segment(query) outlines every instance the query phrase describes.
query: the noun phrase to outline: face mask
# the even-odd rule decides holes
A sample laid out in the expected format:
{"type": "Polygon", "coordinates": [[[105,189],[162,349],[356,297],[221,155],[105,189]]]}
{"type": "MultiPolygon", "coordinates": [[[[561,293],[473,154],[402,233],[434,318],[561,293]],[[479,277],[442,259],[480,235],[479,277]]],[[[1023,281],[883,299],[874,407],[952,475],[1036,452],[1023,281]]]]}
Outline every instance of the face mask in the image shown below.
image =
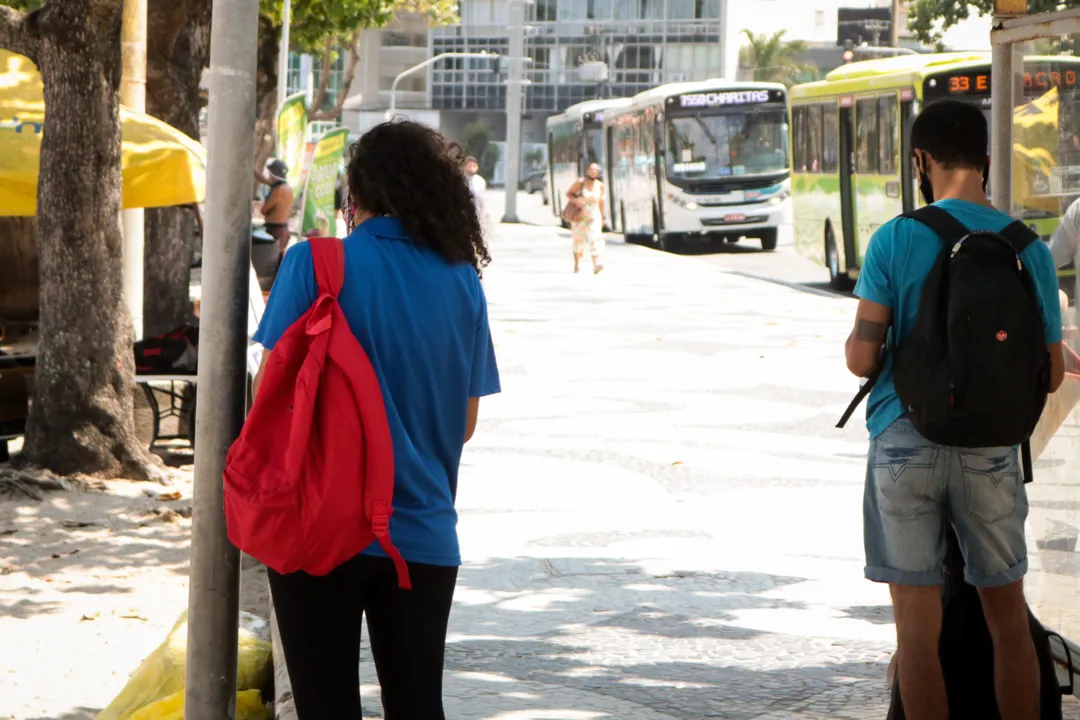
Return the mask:
{"type": "MultiPolygon", "coordinates": [[[[928,173],[924,171],[919,172],[919,184],[920,191],[927,205],[933,204],[934,200],[933,189],[928,173]]],[[[923,168],[926,168],[928,164],[925,152],[921,159],[923,168]]]]}

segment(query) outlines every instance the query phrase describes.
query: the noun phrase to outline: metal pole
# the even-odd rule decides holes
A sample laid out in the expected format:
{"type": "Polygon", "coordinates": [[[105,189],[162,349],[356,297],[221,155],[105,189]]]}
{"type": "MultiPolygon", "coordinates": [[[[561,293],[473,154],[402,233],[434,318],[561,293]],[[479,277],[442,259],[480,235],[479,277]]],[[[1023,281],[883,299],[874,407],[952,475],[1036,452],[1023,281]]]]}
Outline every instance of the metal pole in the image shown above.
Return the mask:
{"type": "Polygon", "coordinates": [[[733,34],[729,32],[730,18],[729,0],[719,0],[719,32],[721,40],[721,45],[719,77],[727,81],[732,81],[736,79],[734,69],[730,67],[730,60],[733,48],[728,46],[735,44],[735,40],[733,34]]]}
{"type": "Polygon", "coordinates": [[[404,78],[417,72],[443,59],[450,58],[497,58],[497,55],[486,52],[449,52],[437,55],[407,69],[396,76],[392,84],[390,92],[390,105],[384,116],[388,120],[392,119],[396,110],[396,94],[399,82],[404,78]]]}
{"type": "Polygon", "coordinates": [[[511,0],[509,4],[510,20],[509,37],[508,82],[506,108],[507,122],[505,204],[505,210],[502,223],[519,223],[516,204],[520,174],[522,109],[524,64],[525,0],[511,0]]]}
{"type": "Polygon", "coordinates": [[[992,52],[991,87],[991,203],[1000,210],[1012,214],[1012,182],[1014,90],[1013,65],[1013,49],[1011,44],[995,45],[992,52]]]}
{"type": "Polygon", "coordinates": [[[190,579],[185,720],[231,720],[235,714],[239,593],[239,552],[228,540],[224,514],[222,476],[227,450],[238,435],[244,420],[247,369],[245,359],[248,343],[248,320],[253,142],[255,115],[259,0],[214,0],[211,40],[208,163],[205,254],[201,316],[197,416],[197,437],[190,579]]]}
{"type": "Polygon", "coordinates": [[[288,75],[291,20],[291,0],[284,0],[283,21],[279,51],[278,66],[277,109],[280,110],[287,96],[288,75]]]}
{"type": "MultiPolygon", "coordinates": [[[[123,64],[120,94],[121,103],[134,112],[144,113],[146,106],[146,76],[147,0],[125,0],[122,17],[122,59],[123,64]]],[[[145,214],[142,208],[125,209],[122,214],[123,240],[122,265],[124,295],[132,319],[135,338],[142,338],[143,325],[145,214]]]]}
{"type": "Polygon", "coordinates": [[[892,0],[892,16],[890,26],[890,47],[895,48],[899,47],[900,19],[902,8],[902,0],[892,0]]]}

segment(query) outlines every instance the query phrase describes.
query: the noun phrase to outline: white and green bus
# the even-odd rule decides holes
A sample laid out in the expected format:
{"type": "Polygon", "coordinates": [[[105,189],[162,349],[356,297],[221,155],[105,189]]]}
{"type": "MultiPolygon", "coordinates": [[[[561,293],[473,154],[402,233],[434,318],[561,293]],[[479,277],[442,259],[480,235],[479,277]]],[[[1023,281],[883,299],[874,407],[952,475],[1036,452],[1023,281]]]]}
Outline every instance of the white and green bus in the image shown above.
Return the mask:
{"type": "Polygon", "coordinates": [[[548,154],[548,181],[552,199],[551,207],[555,216],[560,216],[566,199],[565,194],[576,181],[585,174],[587,167],[594,162],[604,168],[606,159],[602,139],[602,125],[606,113],[629,104],[631,100],[624,98],[589,100],[569,107],[564,113],[546,119],[548,154]]]}
{"type": "MultiPolygon", "coordinates": [[[[830,72],[823,80],[791,88],[795,245],[801,254],[827,267],[833,286],[848,289],[857,277],[870,237],[884,222],[921,204],[913,168],[910,136],[912,122],[922,106],[948,97],[980,106],[990,121],[990,57],[988,53],[952,53],[902,56],[849,64],[830,72]]],[[[1069,57],[1027,57],[1023,71],[1024,94],[1014,115],[1014,209],[1048,241],[1065,206],[1079,195],[1080,152],[1073,152],[1061,137],[1077,134],[1059,122],[1059,98],[1067,94],[1070,104],[1080,70],[1080,61],[1069,57]]]]}
{"type": "Polygon", "coordinates": [[[628,242],[652,242],[667,250],[678,250],[688,241],[758,239],[765,250],[774,250],[780,240],[792,237],[792,220],[787,90],[782,85],[767,83],[731,83],[715,80],[664,85],[636,95],[629,106],[607,114],[603,127],[609,160],[609,201],[614,227],[622,232],[628,242]]]}

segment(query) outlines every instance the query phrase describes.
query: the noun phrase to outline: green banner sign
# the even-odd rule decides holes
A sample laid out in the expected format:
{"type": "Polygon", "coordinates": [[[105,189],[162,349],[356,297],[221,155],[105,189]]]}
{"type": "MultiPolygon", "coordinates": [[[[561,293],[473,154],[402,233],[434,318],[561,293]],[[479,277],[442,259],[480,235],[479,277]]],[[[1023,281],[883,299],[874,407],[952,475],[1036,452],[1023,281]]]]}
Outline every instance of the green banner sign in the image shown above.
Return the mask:
{"type": "Polygon", "coordinates": [[[335,186],[349,131],[345,128],[338,128],[328,132],[322,136],[316,146],[304,187],[302,234],[315,230],[319,235],[332,237],[337,235],[337,228],[335,204],[335,186]]]}
{"type": "Polygon", "coordinates": [[[305,94],[301,92],[287,98],[279,111],[277,122],[277,156],[288,165],[288,175],[286,179],[294,191],[298,189],[302,175],[305,150],[305,137],[308,123],[305,102],[305,94]]]}

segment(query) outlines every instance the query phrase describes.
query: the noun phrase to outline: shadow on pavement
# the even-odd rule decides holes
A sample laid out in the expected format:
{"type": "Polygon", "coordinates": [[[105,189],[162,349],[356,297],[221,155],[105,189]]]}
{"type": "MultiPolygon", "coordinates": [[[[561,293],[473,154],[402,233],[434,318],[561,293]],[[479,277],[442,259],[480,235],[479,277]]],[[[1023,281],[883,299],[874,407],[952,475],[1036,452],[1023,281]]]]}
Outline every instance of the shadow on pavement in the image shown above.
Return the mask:
{"type": "MultiPolygon", "coordinates": [[[[700,718],[704,717],[881,718],[888,703],[884,677],[890,650],[880,644],[782,634],[739,622],[743,613],[767,609],[772,614],[805,609],[803,603],[777,598],[775,591],[805,579],[748,572],[648,574],[640,563],[600,558],[501,558],[461,568],[447,647],[445,692],[448,717],[491,720],[510,718],[700,718]]],[[[367,646],[360,665],[369,717],[377,717],[378,690],[367,646]]]]}

